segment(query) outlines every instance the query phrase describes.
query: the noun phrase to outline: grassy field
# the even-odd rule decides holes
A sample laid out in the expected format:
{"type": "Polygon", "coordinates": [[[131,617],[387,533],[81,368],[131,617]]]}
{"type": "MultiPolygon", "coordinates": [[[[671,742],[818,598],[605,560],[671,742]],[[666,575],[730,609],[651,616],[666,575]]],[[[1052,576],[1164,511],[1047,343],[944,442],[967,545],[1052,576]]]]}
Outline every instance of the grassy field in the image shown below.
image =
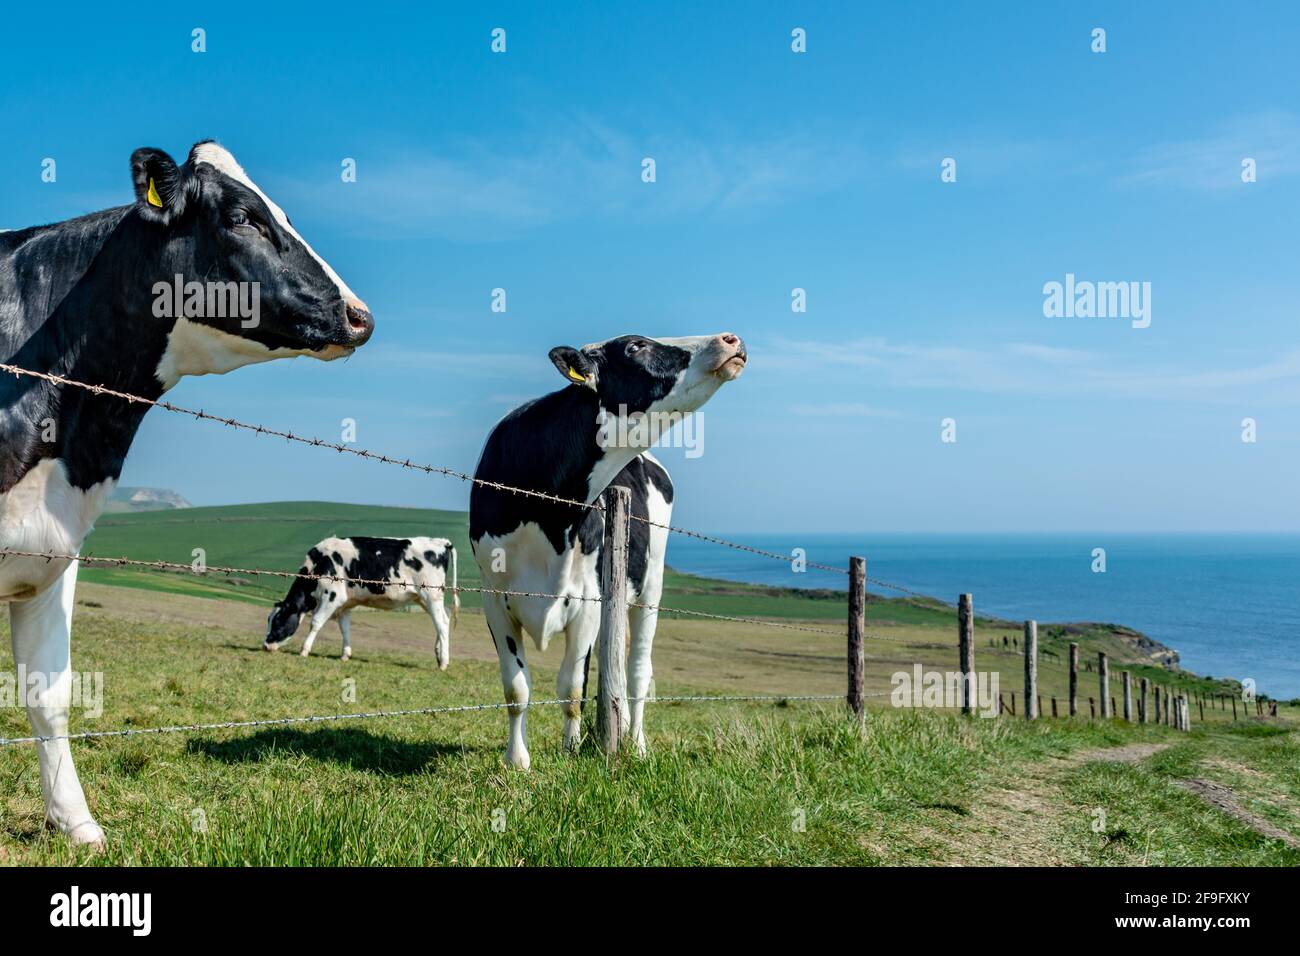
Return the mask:
{"type": "MultiPolygon", "coordinates": [[[[648,706],[649,757],[608,760],[589,746],[576,756],[561,752],[559,713],[536,707],[529,716],[533,771],[508,771],[501,762],[506,716],[493,711],[77,742],[73,745],[90,802],[111,843],[103,856],[76,851],[44,830],[34,754],[28,746],[0,747],[0,863],[267,864],[891,864],[1300,865],[1300,714],[1286,706],[1277,721],[1213,711],[1189,733],[1097,720],[970,719],[946,711],[897,709],[879,695],[863,728],[848,722],[839,703],[655,703],[648,706]]],[[[481,615],[468,608],[452,641],[453,667],[440,674],[433,665],[431,624],[419,613],[357,612],[353,627],[354,659],[340,662],[337,629],[325,631],[312,658],[260,652],[266,604],[284,588],[279,581],[84,569],[75,626],[74,667],[104,674],[104,712],[93,721],[74,711],[74,729],[97,730],[500,701],[495,658],[481,615]]],[[[85,551],[190,562],[192,548],[204,547],[209,563],[295,569],[307,546],[330,533],[449,534],[462,546],[462,584],[477,580],[457,513],[307,503],[104,517],[85,551]]],[[[843,637],[669,616],[662,621],[654,658],[658,694],[839,694],[845,687],[843,637]]],[[[872,601],[867,649],[868,692],[883,695],[897,670],[954,668],[955,622],[951,609],[922,602],[872,601]]],[[[748,587],[672,575],[665,604],[839,629],[844,615],[844,596],[748,587]]],[[[1067,640],[1112,653],[1115,694],[1121,669],[1192,688],[1217,686],[1158,668],[1121,628],[1041,625],[1045,651],[1061,653],[1067,640]]],[[[1022,659],[1001,641],[1019,632],[1012,623],[979,619],[976,628],[977,668],[998,671],[1003,692],[1022,694],[1022,659]]],[[[536,698],[551,697],[559,649],[530,654],[536,698]]],[[[1043,695],[1065,697],[1066,669],[1046,655],[1041,666],[1043,695]]],[[[2,708],[0,737],[28,733],[22,710],[2,708]]],[[[1081,694],[1095,693],[1096,674],[1083,674],[1081,694]]],[[[0,672],[14,670],[3,639],[0,672]]]]}

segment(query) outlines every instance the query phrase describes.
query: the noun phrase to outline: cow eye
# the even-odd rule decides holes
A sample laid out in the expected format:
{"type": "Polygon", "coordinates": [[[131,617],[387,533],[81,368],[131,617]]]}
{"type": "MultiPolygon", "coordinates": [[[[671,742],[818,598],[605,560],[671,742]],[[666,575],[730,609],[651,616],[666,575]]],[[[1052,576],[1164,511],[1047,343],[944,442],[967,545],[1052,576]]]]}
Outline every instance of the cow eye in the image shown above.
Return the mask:
{"type": "Polygon", "coordinates": [[[643,341],[634,341],[627,346],[626,354],[630,355],[635,354],[647,346],[647,343],[643,341]]]}
{"type": "Polygon", "coordinates": [[[229,220],[231,229],[238,229],[255,230],[264,238],[268,238],[268,231],[265,225],[261,222],[250,217],[247,213],[242,210],[233,210],[230,215],[229,220]]]}

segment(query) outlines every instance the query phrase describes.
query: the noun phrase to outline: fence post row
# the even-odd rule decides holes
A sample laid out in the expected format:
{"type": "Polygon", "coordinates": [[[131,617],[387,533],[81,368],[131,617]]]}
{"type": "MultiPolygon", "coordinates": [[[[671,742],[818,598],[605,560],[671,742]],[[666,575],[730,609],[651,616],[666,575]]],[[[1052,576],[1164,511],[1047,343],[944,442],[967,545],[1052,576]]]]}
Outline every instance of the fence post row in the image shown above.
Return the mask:
{"type": "Polygon", "coordinates": [[[1026,720],[1038,719],[1041,706],[1038,697],[1037,662],[1038,648],[1038,637],[1036,620],[1026,620],[1024,624],[1025,711],[1026,720]]]}
{"type": "Polygon", "coordinates": [[[627,702],[626,675],[626,636],[628,621],[627,586],[628,522],[630,510],[630,490],[621,486],[611,486],[604,492],[604,536],[601,559],[602,606],[598,643],[599,664],[598,677],[598,735],[605,753],[614,754],[621,748],[625,721],[631,720],[627,702]]]}
{"type": "Polygon", "coordinates": [[[1106,652],[1098,652],[1099,687],[1101,710],[1101,717],[1106,718],[1112,717],[1112,709],[1109,691],[1109,681],[1108,658],[1106,652]]]}
{"type": "MultiPolygon", "coordinates": [[[[974,690],[975,675],[974,668],[974,644],[972,598],[972,594],[960,594],[958,602],[959,651],[959,670],[961,675],[962,697],[962,706],[961,710],[963,714],[973,714],[976,705],[974,690]]],[[[1001,695],[998,701],[1001,707],[1001,695]]]]}
{"type": "Polygon", "coordinates": [[[860,719],[864,717],[864,688],[865,668],[864,645],[866,591],[866,565],[864,557],[852,556],[849,562],[849,593],[847,659],[847,704],[852,715],[860,719]]]}
{"type": "Polygon", "coordinates": [[[1069,716],[1073,717],[1078,714],[1078,679],[1079,645],[1075,643],[1069,643],[1069,716]]]}

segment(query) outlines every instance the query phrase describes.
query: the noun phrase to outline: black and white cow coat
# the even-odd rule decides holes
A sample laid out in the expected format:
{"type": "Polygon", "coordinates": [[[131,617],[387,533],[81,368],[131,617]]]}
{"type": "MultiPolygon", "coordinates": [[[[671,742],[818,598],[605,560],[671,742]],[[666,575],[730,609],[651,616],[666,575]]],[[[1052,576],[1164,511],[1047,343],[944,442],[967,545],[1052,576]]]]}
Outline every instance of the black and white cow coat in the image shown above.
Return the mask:
{"type": "Polygon", "coordinates": [[[294,636],[305,618],[311,623],[300,654],[307,657],[320,631],[332,619],[337,620],[343,643],[342,660],[351,657],[350,619],[353,608],[366,607],[390,610],[418,603],[432,618],[436,636],[435,651],[440,670],[449,665],[451,628],[459,616],[457,554],[449,539],[428,537],[396,538],[356,536],[347,538],[329,537],[310,548],[298,573],[321,576],[317,578],[296,577],[284,599],[276,603],[269,617],[263,648],[273,652],[294,636]],[[447,589],[452,592],[452,616],[449,620],[444,601],[447,589]]]}
{"type": "MultiPolygon", "coordinates": [[[[283,211],[261,192],[226,149],[203,141],[180,166],[159,149],[139,149],[130,158],[134,203],[54,224],[0,233],[0,361],[155,399],[185,376],[226,372],[243,365],[302,354],[326,360],[349,355],[369,338],[374,326],[368,309],[292,227],[283,211]],[[179,316],[160,317],[158,289],[182,280],[259,290],[257,321],[204,308],[202,295],[179,316]]],[[[147,407],[34,378],[0,374],[0,549],[76,555],[110,494],[147,407]]],[[[11,555],[0,559],[0,603],[9,603],[16,666],[45,676],[46,689],[27,708],[32,729],[41,737],[67,734],[71,620],[77,563],[11,555]]],[[[65,738],[37,745],[47,820],[77,842],[102,843],[103,835],[88,809],[65,738]]]]}
{"type": "MultiPolygon", "coordinates": [[[[677,415],[696,411],[726,382],[740,375],[747,358],[744,342],[732,334],[657,340],[629,335],[577,349],[566,347],[553,349],[549,357],[571,385],[518,408],[505,417],[489,434],[474,477],[590,504],[612,483],[630,488],[632,517],[669,524],[674,491],[667,472],[640,443],[609,440],[638,432],[625,426],[640,416],[677,415]]],[[[471,492],[470,536],[485,588],[559,595],[554,598],[484,594],[485,616],[496,648],[510,719],[506,761],[521,768],[529,767],[525,719],[531,685],[523,639],[526,632],[541,651],[557,633],[565,634],[565,651],[557,680],[557,698],[565,701],[563,741],[567,749],[578,746],[588,664],[600,625],[599,570],[604,518],[600,510],[519,495],[477,482],[471,492]]],[[[629,601],[657,606],[662,590],[667,531],[644,520],[630,521],[629,601]]],[[[644,751],[643,709],[651,678],[651,648],[658,618],[655,608],[630,608],[629,698],[628,732],[638,750],[644,751]]],[[[647,434],[652,442],[660,433],[653,428],[647,434]]]]}

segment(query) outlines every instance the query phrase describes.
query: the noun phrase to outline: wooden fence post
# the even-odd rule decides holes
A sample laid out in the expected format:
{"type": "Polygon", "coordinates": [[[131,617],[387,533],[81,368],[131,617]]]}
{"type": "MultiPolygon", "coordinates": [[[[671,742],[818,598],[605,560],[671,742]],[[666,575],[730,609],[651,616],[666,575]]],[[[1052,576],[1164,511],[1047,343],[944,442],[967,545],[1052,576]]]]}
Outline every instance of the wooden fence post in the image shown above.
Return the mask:
{"type": "Polygon", "coordinates": [[[1236,699],[1234,695],[1232,698],[1232,704],[1233,720],[1236,721],[1237,719],[1237,712],[1236,699]]]}
{"type": "Polygon", "coordinates": [[[1153,683],[1153,714],[1154,718],[1152,723],[1158,724],[1161,723],[1161,686],[1157,683],[1153,683]]]}
{"type": "Polygon", "coordinates": [[[1095,698],[1089,696],[1090,713],[1090,717],[1094,719],[1096,718],[1096,703],[1095,698]]]}
{"type": "Polygon", "coordinates": [[[849,591],[847,669],[848,680],[847,691],[847,702],[851,714],[858,719],[864,718],[864,674],[865,670],[864,645],[866,586],[865,558],[852,555],[849,564],[849,591]]]}
{"type": "Polygon", "coordinates": [[[1200,721],[1203,723],[1205,719],[1204,712],[1204,697],[1198,700],[1198,706],[1200,721]]]}
{"type": "Polygon", "coordinates": [[[1149,685],[1146,676],[1140,679],[1140,702],[1139,715],[1140,721],[1144,724],[1149,723],[1148,696],[1149,685]]]}
{"type": "Polygon", "coordinates": [[[1025,711],[1026,720],[1034,720],[1038,718],[1041,705],[1038,700],[1037,683],[1037,673],[1038,637],[1036,620],[1026,620],[1024,624],[1025,711]]]}
{"type": "Polygon", "coordinates": [[[976,704],[974,690],[975,679],[974,666],[974,646],[972,594],[960,594],[958,604],[959,648],[959,669],[961,674],[962,696],[962,714],[974,714],[976,704]]]}
{"type": "Polygon", "coordinates": [[[599,738],[606,754],[615,754],[621,747],[625,720],[630,720],[626,697],[626,639],[628,620],[627,589],[628,519],[630,511],[630,491],[626,487],[610,486],[604,493],[605,528],[601,559],[602,565],[602,609],[599,633],[598,707],[597,716],[599,738]]]}
{"type": "Polygon", "coordinates": [[[1069,716],[1074,717],[1078,712],[1078,698],[1077,694],[1079,651],[1079,645],[1072,642],[1069,646],[1069,705],[1068,710],[1069,716]]]}
{"type": "Polygon", "coordinates": [[[1057,698],[1053,695],[1051,699],[1052,707],[1052,714],[1053,718],[1058,717],[1058,705],[1057,698]]]}
{"type": "Polygon", "coordinates": [[[1104,719],[1112,716],[1109,689],[1109,681],[1108,658],[1105,652],[1098,652],[1099,694],[1101,703],[1101,714],[1104,719]]]}
{"type": "Polygon", "coordinates": [[[1129,671],[1124,671],[1122,675],[1123,719],[1127,722],[1133,722],[1133,707],[1131,680],[1131,676],[1129,671]]]}

